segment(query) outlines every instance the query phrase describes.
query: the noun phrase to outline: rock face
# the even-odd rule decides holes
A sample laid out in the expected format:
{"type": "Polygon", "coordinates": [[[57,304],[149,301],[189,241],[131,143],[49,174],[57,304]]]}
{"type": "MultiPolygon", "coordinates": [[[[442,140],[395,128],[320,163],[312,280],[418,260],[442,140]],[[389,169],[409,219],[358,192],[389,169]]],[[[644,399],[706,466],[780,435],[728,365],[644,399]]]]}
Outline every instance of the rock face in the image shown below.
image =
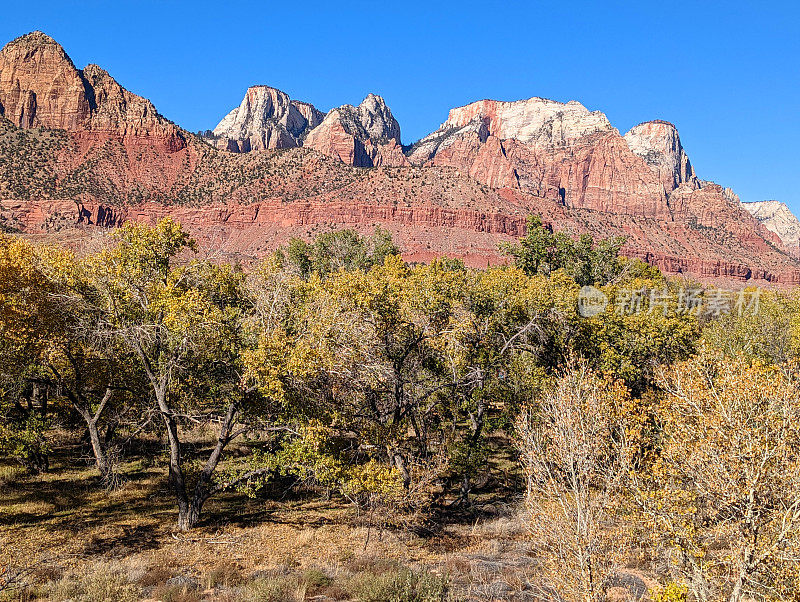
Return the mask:
{"type": "Polygon", "coordinates": [[[73,130],[84,126],[91,115],[91,103],[85,81],[61,46],[51,38],[40,32],[33,32],[9,42],[0,52],[0,112],[16,126],[25,128],[42,127],[73,130]]]}
{"type": "MultiPolygon", "coordinates": [[[[172,153],[185,147],[185,139],[177,127],[159,115],[150,101],[129,92],[117,83],[106,71],[95,65],[89,65],[82,71],[77,70],[61,46],[48,36],[40,32],[33,32],[8,43],[0,52],[0,112],[16,126],[22,128],[41,127],[75,132],[98,133],[100,137],[111,136],[134,145],[146,138],[147,144],[172,153]]],[[[88,134],[85,139],[93,138],[88,134]]]]}
{"type": "Polygon", "coordinates": [[[268,149],[290,148],[300,146],[307,133],[322,122],[323,114],[311,104],[292,100],[282,91],[266,86],[253,86],[248,89],[240,105],[231,111],[214,129],[210,141],[218,148],[234,152],[247,152],[268,149]]]}
{"type": "Polygon", "coordinates": [[[409,165],[401,147],[400,126],[381,96],[369,94],[359,106],[343,105],[325,115],[310,104],[290,99],[288,95],[274,88],[262,85],[249,88],[240,106],[232,110],[206,138],[218,149],[242,153],[259,150],[289,148],[306,146],[352,166],[367,167],[409,165]]]}
{"type": "Polygon", "coordinates": [[[799,236],[789,237],[790,216],[767,205],[750,214],[731,190],[696,178],[673,125],[654,121],[635,127],[623,137],[603,115],[574,102],[564,104],[537,98],[511,103],[483,101],[453,110],[441,128],[412,147],[407,157],[400,143],[400,128],[382,98],[370,94],[358,107],[344,105],[323,116],[312,105],[295,101],[274,88],[252,87],[239,107],[223,120],[214,142],[225,149],[262,152],[225,152],[162,118],[149,101],[124,89],[104,70],[92,64],[80,72],[56,42],[39,32],[12,41],[0,53],[0,162],[0,230],[59,237],[68,243],[129,220],[152,222],[169,214],[183,222],[198,240],[242,260],[255,259],[296,235],[306,237],[345,225],[368,233],[378,224],[390,230],[409,261],[426,261],[445,254],[477,267],[507,261],[497,245],[523,235],[528,214],[535,213],[554,228],[572,235],[626,236],[625,254],[645,260],[672,274],[687,274],[703,279],[800,285],[799,236]]]}
{"type": "Polygon", "coordinates": [[[624,138],[631,150],[637,155],[643,158],[650,167],[658,176],[666,191],[670,191],[685,183],[697,185],[697,178],[688,157],[683,148],[676,128],[673,124],[660,120],[654,120],[637,125],[625,134],[624,138]]]}
{"type": "Polygon", "coordinates": [[[400,127],[383,98],[370,93],[358,107],[343,105],[330,111],[320,125],[310,132],[306,139],[304,146],[339,159],[346,164],[361,167],[409,165],[401,148],[400,127]]]}
{"type": "Polygon", "coordinates": [[[412,157],[417,162],[432,158],[441,147],[452,143],[453,138],[466,131],[477,131],[482,130],[502,140],[513,138],[525,144],[546,146],[560,144],[598,132],[616,131],[602,112],[591,112],[578,102],[572,100],[566,104],[546,99],[535,97],[527,100],[508,102],[484,100],[451,110],[447,119],[437,131],[424,138],[414,146],[412,157]]]}
{"type": "MultiPolygon", "coordinates": [[[[514,103],[485,100],[451,110],[447,120],[434,132],[413,146],[408,158],[416,165],[445,165],[458,168],[492,187],[508,187],[560,202],[565,206],[653,217],[669,217],[668,195],[675,186],[662,183],[659,169],[648,164],[611,125],[603,113],[589,110],[575,101],[562,103],[536,97],[514,103]]],[[[635,134],[631,137],[638,141],[642,137],[635,134]]]]}
{"type": "Polygon", "coordinates": [[[765,200],[767,201],[746,202],[741,204],[746,210],[770,231],[776,234],[787,248],[796,256],[800,257],[800,222],[785,203],[775,200],[765,200]]]}

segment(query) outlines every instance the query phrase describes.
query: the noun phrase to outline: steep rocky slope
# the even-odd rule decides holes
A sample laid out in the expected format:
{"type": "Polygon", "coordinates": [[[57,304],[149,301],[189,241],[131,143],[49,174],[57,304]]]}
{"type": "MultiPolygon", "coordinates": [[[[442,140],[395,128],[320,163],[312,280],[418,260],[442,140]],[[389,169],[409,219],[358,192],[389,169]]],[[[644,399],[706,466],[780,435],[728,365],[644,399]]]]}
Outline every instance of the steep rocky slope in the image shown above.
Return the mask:
{"type": "Polygon", "coordinates": [[[639,125],[623,138],[602,113],[589,111],[579,104],[533,99],[511,103],[484,101],[453,110],[442,128],[410,149],[408,157],[401,151],[399,126],[382,98],[370,94],[358,107],[343,105],[323,117],[312,108],[270,88],[251,88],[242,104],[223,121],[216,144],[239,151],[260,148],[260,152],[227,152],[169,122],[145,99],[126,90],[98,66],[77,70],[61,47],[43,34],[35,33],[10,42],[0,54],[0,229],[30,233],[71,232],[70,241],[98,226],[113,227],[127,220],[152,221],[169,214],[184,222],[201,241],[237,258],[254,258],[294,236],[307,236],[344,225],[368,232],[377,224],[392,230],[408,259],[424,261],[441,254],[462,257],[474,267],[504,261],[496,245],[524,234],[526,215],[538,212],[552,227],[570,232],[628,236],[625,254],[641,257],[671,273],[683,273],[705,278],[800,284],[800,264],[778,238],[741,207],[734,195],[717,185],[697,179],[673,126],[660,122],[639,125]]]}
{"type": "Polygon", "coordinates": [[[358,106],[344,104],[324,114],[309,103],[292,100],[282,91],[266,86],[256,86],[249,88],[241,104],[230,112],[205,138],[217,148],[233,152],[242,153],[267,149],[280,149],[304,146],[333,157],[349,165],[361,167],[392,166],[409,165],[401,145],[400,127],[383,98],[370,93],[358,106]]]}
{"type": "Polygon", "coordinates": [[[625,134],[624,138],[633,153],[643,158],[648,165],[657,175],[663,186],[665,191],[671,191],[684,183],[689,183],[694,187],[698,187],[698,181],[693,168],[686,153],[683,148],[677,130],[673,124],[660,120],[655,120],[640,124],[634,127],[625,134]]]}
{"type": "Polygon", "coordinates": [[[796,256],[800,256],[800,222],[785,203],[774,200],[765,200],[767,201],[746,202],[741,205],[769,230],[777,235],[786,247],[796,256]]]}
{"type": "Polygon", "coordinates": [[[357,107],[350,105],[343,105],[330,111],[320,125],[310,132],[304,146],[337,158],[349,165],[364,167],[409,165],[402,151],[400,127],[383,98],[370,93],[357,107]]]}
{"type": "Polygon", "coordinates": [[[266,86],[253,86],[248,89],[242,102],[220,121],[209,137],[210,141],[218,148],[235,152],[247,152],[266,149],[289,148],[300,146],[307,133],[322,122],[324,115],[311,104],[290,99],[285,92],[266,86]]]}
{"type": "Polygon", "coordinates": [[[185,147],[184,134],[173,124],[158,114],[151,102],[124,89],[100,67],[91,64],[79,72],[59,44],[40,31],[16,39],[6,45],[0,53],[0,114],[17,126],[23,128],[39,127],[81,132],[84,140],[91,145],[91,140],[112,137],[134,146],[140,142],[170,153],[185,147]]]}
{"type": "Polygon", "coordinates": [[[535,97],[515,102],[481,101],[451,110],[447,120],[437,130],[414,145],[409,156],[413,164],[452,166],[493,187],[511,187],[540,197],[553,199],[568,207],[662,218],[670,218],[668,196],[677,186],[685,182],[695,186],[697,182],[674,127],[664,122],[651,122],[635,127],[623,138],[602,112],[588,110],[578,102],[563,103],[535,97]]]}

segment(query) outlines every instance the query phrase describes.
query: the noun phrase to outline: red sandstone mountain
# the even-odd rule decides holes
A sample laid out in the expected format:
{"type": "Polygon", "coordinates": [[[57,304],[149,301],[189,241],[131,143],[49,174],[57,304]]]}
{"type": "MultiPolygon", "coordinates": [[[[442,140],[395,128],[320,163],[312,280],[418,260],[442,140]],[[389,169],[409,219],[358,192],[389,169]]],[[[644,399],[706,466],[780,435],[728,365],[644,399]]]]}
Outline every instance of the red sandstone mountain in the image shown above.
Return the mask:
{"type": "Polygon", "coordinates": [[[90,64],[82,71],[77,70],[60,45],[41,32],[34,32],[8,43],[0,53],[0,114],[20,128],[36,127],[65,130],[82,134],[85,139],[98,139],[113,138],[135,145],[137,139],[143,138],[168,152],[179,150],[186,145],[180,129],[159,115],[151,102],[124,89],[100,67],[90,64]]]}
{"type": "Polygon", "coordinates": [[[337,158],[347,164],[362,167],[392,166],[397,167],[410,165],[402,151],[399,125],[383,99],[373,94],[369,94],[358,107],[343,105],[330,111],[319,126],[311,130],[305,142],[305,146],[337,158]]]}
{"type": "Polygon", "coordinates": [[[42,33],[33,33],[13,41],[0,52],[0,152],[0,227],[31,233],[117,225],[126,220],[154,220],[169,213],[184,223],[200,240],[235,255],[257,256],[296,235],[305,236],[344,225],[368,231],[378,224],[391,229],[408,259],[424,261],[441,254],[464,257],[471,266],[501,261],[496,244],[523,235],[526,215],[537,213],[559,230],[629,237],[625,253],[644,258],[671,273],[687,273],[702,277],[800,284],[800,262],[789,255],[779,239],[745,211],[728,190],[697,179],[674,127],[664,122],[646,122],[621,137],[602,113],[589,111],[579,104],[533,99],[511,103],[484,101],[453,110],[441,128],[403,153],[398,126],[382,99],[371,95],[357,107],[346,105],[330,111],[321,122],[312,106],[293,101],[272,88],[253,88],[213,142],[240,152],[223,151],[161,117],[150,102],[127,91],[96,65],[78,71],[60,46],[42,33]]]}
{"type": "Polygon", "coordinates": [[[361,167],[390,166],[403,166],[409,164],[402,150],[399,126],[383,98],[370,93],[359,106],[343,105],[333,109],[326,115],[309,103],[292,100],[282,91],[266,86],[255,86],[249,88],[241,104],[229,113],[206,138],[217,148],[234,152],[248,152],[269,149],[279,149],[305,146],[338,159],[346,164],[361,167]]]}

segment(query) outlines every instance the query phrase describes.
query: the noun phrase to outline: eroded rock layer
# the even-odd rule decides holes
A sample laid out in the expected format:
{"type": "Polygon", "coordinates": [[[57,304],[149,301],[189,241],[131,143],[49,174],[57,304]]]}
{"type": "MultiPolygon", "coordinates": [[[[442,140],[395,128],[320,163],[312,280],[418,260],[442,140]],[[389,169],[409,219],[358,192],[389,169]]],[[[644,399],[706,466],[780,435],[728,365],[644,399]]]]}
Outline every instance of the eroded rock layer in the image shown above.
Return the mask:
{"type": "Polygon", "coordinates": [[[268,149],[290,148],[302,145],[302,141],[309,131],[321,123],[324,115],[311,104],[289,99],[288,95],[281,91],[267,86],[253,86],[248,89],[240,105],[234,109],[218,124],[209,137],[210,141],[218,148],[234,152],[247,152],[268,149]]]}
{"type": "Polygon", "coordinates": [[[793,255],[800,257],[800,221],[791,211],[785,203],[774,200],[741,203],[743,207],[770,231],[778,236],[786,248],[790,250],[793,255]]]}
{"type": "Polygon", "coordinates": [[[408,161],[402,151],[401,142],[400,127],[384,100],[379,96],[370,93],[359,106],[343,105],[330,111],[325,117],[321,124],[309,133],[304,146],[336,158],[349,165],[363,167],[408,165],[408,161]]]}
{"type": "Polygon", "coordinates": [[[64,237],[70,243],[130,220],[153,222],[168,214],[183,222],[201,242],[239,259],[255,259],[293,236],[311,237],[324,230],[345,226],[368,232],[378,224],[392,231],[408,260],[425,261],[439,255],[460,257],[475,267],[505,261],[497,245],[523,235],[527,214],[540,214],[549,225],[574,235],[586,232],[599,237],[626,235],[625,254],[643,258],[667,272],[709,279],[800,284],[800,265],[787,242],[744,209],[732,191],[697,178],[674,127],[664,122],[645,122],[622,137],[603,115],[573,102],[564,104],[536,98],[512,103],[483,101],[453,110],[441,128],[404,152],[398,125],[382,98],[370,94],[359,106],[344,105],[324,115],[270,87],[251,88],[240,106],[225,119],[211,141],[188,133],[160,116],[149,101],[124,89],[106,72],[93,64],[79,71],[59,45],[42,33],[33,33],[13,41],[0,52],[0,208],[0,230],[64,237]]]}

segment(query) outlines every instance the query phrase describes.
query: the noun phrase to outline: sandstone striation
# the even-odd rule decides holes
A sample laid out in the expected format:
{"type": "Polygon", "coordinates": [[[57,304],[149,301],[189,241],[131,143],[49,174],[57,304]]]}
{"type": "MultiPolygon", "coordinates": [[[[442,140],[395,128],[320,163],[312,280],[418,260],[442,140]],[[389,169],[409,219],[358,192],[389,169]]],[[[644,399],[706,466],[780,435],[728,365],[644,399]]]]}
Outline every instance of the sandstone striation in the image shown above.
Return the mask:
{"type": "Polygon", "coordinates": [[[750,202],[742,203],[742,207],[746,210],[770,231],[776,234],[785,246],[796,256],[800,256],[800,222],[785,203],[774,200],[750,202]]]}
{"type": "Polygon", "coordinates": [[[446,165],[458,168],[490,186],[515,188],[534,195],[555,200],[569,207],[591,209],[654,217],[669,217],[667,197],[674,186],[664,187],[658,171],[650,167],[640,155],[636,154],[603,113],[589,110],[575,101],[564,103],[539,98],[513,102],[481,101],[451,110],[447,120],[437,130],[414,145],[408,155],[412,163],[418,165],[446,165]]]}
{"type": "Polygon", "coordinates": [[[525,144],[550,146],[560,144],[598,132],[616,131],[603,113],[597,111],[591,112],[578,102],[572,100],[566,104],[546,99],[536,97],[526,100],[507,102],[484,100],[451,110],[446,121],[437,130],[417,143],[411,154],[412,161],[417,163],[433,158],[439,149],[452,143],[453,138],[465,132],[482,130],[502,140],[513,138],[525,144]]]}
{"type": "Polygon", "coordinates": [[[311,104],[292,100],[282,91],[266,86],[253,86],[248,89],[240,105],[232,110],[216,127],[209,138],[215,147],[234,152],[247,152],[268,149],[290,148],[302,145],[302,141],[309,131],[322,122],[323,114],[311,104]]]}
{"type": "Polygon", "coordinates": [[[16,126],[25,128],[40,127],[74,130],[85,126],[90,117],[92,109],[91,96],[83,78],[61,46],[50,37],[40,32],[33,32],[9,42],[0,52],[0,112],[16,126]]]}
{"type": "Polygon", "coordinates": [[[643,158],[647,164],[658,176],[664,187],[665,191],[669,192],[685,182],[694,185],[698,184],[697,178],[688,157],[683,148],[677,130],[673,124],[660,120],[656,120],[639,124],[626,133],[624,137],[630,148],[635,154],[643,158]]]}
{"type": "Polygon", "coordinates": [[[21,129],[37,127],[66,130],[73,132],[98,133],[100,137],[87,134],[82,139],[89,145],[93,139],[102,140],[113,137],[131,146],[152,145],[162,151],[174,152],[185,147],[185,139],[179,128],[159,115],[150,101],[131,93],[118,84],[107,72],[95,65],[89,65],[82,71],[78,71],[61,46],[51,38],[40,32],[33,32],[8,43],[0,52],[0,105],[3,116],[21,129]]]}
{"type": "Polygon", "coordinates": [[[92,64],[79,72],[58,43],[37,32],[10,43],[0,54],[0,180],[0,230],[53,238],[74,244],[92,233],[130,221],[152,222],[169,214],[182,222],[203,244],[242,261],[253,260],[294,236],[309,237],[344,225],[369,233],[377,224],[391,231],[407,259],[424,262],[441,255],[459,257],[476,268],[506,261],[497,245],[523,235],[528,214],[535,213],[554,228],[572,235],[626,236],[625,254],[651,262],[666,272],[715,281],[800,285],[797,238],[791,238],[789,209],[765,205],[752,216],[731,190],[697,178],[673,125],[650,121],[621,136],[602,114],[574,102],[564,104],[537,98],[511,103],[483,101],[452,110],[443,126],[404,153],[398,124],[381,98],[370,94],[358,107],[344,105],[323,116],[312,105],[295,101],[274,88],[252,87],[241,104],[222,123],[213,145],[162,118],[150,102],[124,89],[104,70],[92,64]]]}
{"type": "Polygon", "coordinates": [[[320,125],[310,132],[305,141],[304,146],[336,158],[349,165],[361,167],[388,166],[403,166],[409,164],[402,151],[399,125],[383,98],[370,93],[359,106],[343,105],[330,111],[320,125]]]}

